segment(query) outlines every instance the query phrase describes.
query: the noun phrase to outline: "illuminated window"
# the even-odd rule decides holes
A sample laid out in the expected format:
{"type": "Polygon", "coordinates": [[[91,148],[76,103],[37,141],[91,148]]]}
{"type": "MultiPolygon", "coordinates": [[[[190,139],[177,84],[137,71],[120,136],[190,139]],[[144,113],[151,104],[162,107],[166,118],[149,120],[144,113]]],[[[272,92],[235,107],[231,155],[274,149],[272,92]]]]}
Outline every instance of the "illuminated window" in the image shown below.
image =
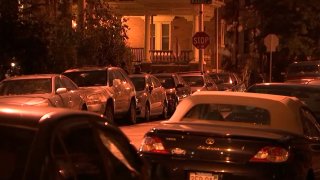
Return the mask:
{"type": "Polygon", "coordinates": [[[161,36],[162,40],[162,46],[161,44],[162,50],[169,50],[169,24],[162,24],[161,31],[162,29],[162,38],[161,36]]]}

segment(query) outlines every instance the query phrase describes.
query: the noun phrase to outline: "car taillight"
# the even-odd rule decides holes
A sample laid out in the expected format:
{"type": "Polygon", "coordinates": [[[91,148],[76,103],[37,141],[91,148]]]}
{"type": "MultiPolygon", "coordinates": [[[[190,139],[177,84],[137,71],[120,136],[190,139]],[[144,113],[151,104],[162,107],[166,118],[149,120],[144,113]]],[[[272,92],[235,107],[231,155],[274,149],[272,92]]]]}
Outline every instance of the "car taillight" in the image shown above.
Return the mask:
{"type": "Polygon", "coordinates": [[[141,152],[148,152],[164,154],[169,154],[169,150],[168,152],[164,147],[162,142],[160,138],[156,137],[152,137],[148,136],[143,139],[141,146],[139,150],[141,152]]]}
{"type": "Polygon", "coordinates": [[[289,154],[288,150],[284,149],[285,148],[277,147],[268,146],[263,148],[254,156],[254,157],[250,159],[250,162],[267,162],[278,163],[287,161],[289,154]]]}

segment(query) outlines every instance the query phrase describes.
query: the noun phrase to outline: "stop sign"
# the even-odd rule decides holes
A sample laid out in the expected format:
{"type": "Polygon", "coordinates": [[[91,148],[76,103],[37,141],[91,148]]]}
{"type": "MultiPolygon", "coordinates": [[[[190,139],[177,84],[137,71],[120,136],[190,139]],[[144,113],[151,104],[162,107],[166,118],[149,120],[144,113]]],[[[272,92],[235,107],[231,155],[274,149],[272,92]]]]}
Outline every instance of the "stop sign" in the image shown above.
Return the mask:
{"type": "Polygon", "coordinates": [[[204,32],[197,32],[193,35],[192,39],[193,41],[193,45],[198,49],[204,49],[208,46],[210,42],[210,38],[209,35],[204,32]]]}

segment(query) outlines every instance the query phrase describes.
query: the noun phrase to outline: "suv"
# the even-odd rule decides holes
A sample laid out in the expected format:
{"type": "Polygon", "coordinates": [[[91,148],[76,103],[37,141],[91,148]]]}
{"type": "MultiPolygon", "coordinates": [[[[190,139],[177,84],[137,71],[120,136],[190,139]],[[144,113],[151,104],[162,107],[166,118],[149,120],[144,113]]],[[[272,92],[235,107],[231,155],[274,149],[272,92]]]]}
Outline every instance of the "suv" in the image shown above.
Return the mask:
{"type": "Polygon", "coordinates": [[[120,118],[126,117],[130,124],[136,124],[136,94],[134,86],[127,74],[124,70],[118,67],[84,67],[66,70],[63,74],[71,79],[81,88],[86,88],[96,92],[97,96],[101,96],[101,106],[97,107],[101,113],[105,115],[109,120],[113,121],[115,117],[120,118]]]}

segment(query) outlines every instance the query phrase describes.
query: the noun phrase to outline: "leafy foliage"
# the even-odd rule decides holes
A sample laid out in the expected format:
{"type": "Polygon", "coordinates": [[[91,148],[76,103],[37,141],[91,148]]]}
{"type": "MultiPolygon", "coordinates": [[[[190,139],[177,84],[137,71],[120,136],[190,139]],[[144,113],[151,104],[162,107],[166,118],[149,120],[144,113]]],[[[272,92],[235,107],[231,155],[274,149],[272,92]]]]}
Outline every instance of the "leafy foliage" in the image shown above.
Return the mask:
{"type": "Polygon", "coordinates": [[[107,64],[117,65],[130,64],[125,61],[130,61],[130,52],[125,43],[126,37],[126,27],[122,26],[121,19],[111,14],[108,5],[96,0],[87,1],[88,7],[85,12],[86,15],[83,28],[72,29],[72,20],[77,20],[76,13],[69,0],[54,1],[2,0],[0,3],[0,42],[0,58],[3,65],[8,65],[12,60],[13,56],[23,69],[25,74],[54,72],[59,73],[70,67],[84,65],[109,65],[107,64]]]}

